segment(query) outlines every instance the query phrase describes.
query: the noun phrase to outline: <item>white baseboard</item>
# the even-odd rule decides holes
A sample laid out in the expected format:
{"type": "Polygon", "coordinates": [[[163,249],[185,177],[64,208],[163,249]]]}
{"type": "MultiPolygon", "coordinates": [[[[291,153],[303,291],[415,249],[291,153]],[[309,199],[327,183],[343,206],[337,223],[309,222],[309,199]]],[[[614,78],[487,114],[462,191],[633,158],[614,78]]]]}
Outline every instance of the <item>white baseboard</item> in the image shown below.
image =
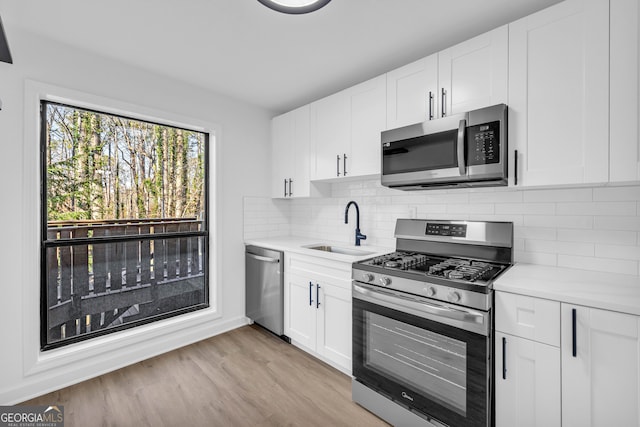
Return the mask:
{"type": "Polygon", "coordinates": [[[125,349],[107,353],[100,357],[95,359],[95,363],[76,368],[72,365],[67,365],[62,369],[56,369],[31,376],[25,377],[23,382],[16,387],[0,390],[0,405],[14,405],[39,396],[61,389],[124,367],[220,334],[248,324],[249,322],[246,317],[243,316],[231,319],[216,321],[210,324],[204,323],[191,328],[151,339],[125,349]]]}

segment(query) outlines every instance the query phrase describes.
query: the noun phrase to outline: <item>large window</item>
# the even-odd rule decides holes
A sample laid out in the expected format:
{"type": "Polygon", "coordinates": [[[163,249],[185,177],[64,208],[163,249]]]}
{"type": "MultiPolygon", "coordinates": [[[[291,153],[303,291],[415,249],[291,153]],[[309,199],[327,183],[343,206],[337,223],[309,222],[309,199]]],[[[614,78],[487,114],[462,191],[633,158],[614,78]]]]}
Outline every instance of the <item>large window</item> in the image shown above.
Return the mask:
{"type": "Polygon", "coordinates": [[[111,332],[195,310],[208,307],[208,159],[208,134],[200,132],[44,101],[41,105],[42,204],[41,299],[41,347],[45,350],[111,332]]]}

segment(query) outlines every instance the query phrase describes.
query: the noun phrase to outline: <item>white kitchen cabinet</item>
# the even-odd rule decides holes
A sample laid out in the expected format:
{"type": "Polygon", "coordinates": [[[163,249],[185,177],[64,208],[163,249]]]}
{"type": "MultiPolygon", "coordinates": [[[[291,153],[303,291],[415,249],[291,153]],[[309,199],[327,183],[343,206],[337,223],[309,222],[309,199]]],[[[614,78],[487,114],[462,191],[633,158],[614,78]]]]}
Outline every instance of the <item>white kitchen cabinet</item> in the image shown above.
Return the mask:
{"type": "Polygon", "coordinates": [[[438,53],[438,74],[440,102],[439,111],[441,116],[462,113],[479,108],[507,102],[508,98],[508,27],[505,25],[444,50],[438,53]]]}
{"type": "Polygon", "coordinates": [[[346,373],[351,374],[351,323],[352,316],[351,285],[351,264],[347,263],[294,254],[285,254],[285,334],[291,339],[293,344],[307,351],[346,373]]]}
{"type": "Polygon", "coordinates": [[[561,309],[562,335],[562,427],[617,426],[640,426],[639,410],[640,406],[640,317],[621,313],[563,303],[561,309]]]}
{"type": "Polygon", "coordinates": [[[611,0],[610,9],[611,16],[610,41],[610,148],[610,182],[616,182],[635,181],[640,180],[640,138],[638,121],[640,116],[640,105],[639,101],[640,81],[639,65],[640,57],[640,5],[638,0],[611,0]]]}
{"type": "Polygon", "coordinates": [[[609,0],[567,0],[509,24],[509,67],[508,88],[510,161],[510,175],[513,185],[515,162],[518,170],[517,185],[528,186],[558,184],[600,183],[608,181],[609,159],[609,0]]]}
{"type": "Polygon", "coordinates": [[[496,332],[495,339],[496,371],[496,391],[495,395],[496,403],[496,427],[552,427],[561,425],[560,348],[519,337],[502,333],[496,332]]]}
{"type": "Polygon", "coordinates": [[[327,193],[327,189],[319,185],[310,182],[310,107],[307,105],[276,117],[272,121],[272,198],[288,198],[317,197],[327,193]]]}
{"type": "Polygon", "coordinates": [[[495,366],[496,402],[495,409],[496,427],[520,427],[529,426],[544,427],[561,425],[560,302],[501,292],[495,292],[495,366]]]}
{"type": "Polygon", "coordinates": [[[508,30],[506,25],[486,33],[387,73],[387,128],[391,129],[491,105],[507,102],[508,48],[508,30]]]}
{"type": "Polygon", "coordinates": [[[376,174],[380,172],[380,132],[385,129],[386,123],[385,104],[386,106],[385,76],[383,75],[357,85],[315,102],[311,104],[311,144],[313,148],[312,179],[323,180],[376,174]]]}
{"type": "Polygon", "coordinates": [[[405,126],[439,117],[438,84],[438,55],[434,54],[387,73],[386,83],[387,87],[387,128],[391,129],[405,126]]]}

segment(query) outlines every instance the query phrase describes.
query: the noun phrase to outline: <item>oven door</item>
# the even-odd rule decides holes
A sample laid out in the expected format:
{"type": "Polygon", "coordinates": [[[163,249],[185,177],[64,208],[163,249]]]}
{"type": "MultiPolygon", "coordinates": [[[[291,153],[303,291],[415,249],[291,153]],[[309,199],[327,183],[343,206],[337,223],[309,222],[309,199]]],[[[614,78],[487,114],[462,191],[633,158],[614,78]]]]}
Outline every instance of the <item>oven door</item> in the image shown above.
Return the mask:
{"type": "Polygon", "coordinates": [[[353,291],[353,375],[358,382],[418,414],[450,426],[490,426],[490,374],[491,349],[489,333],[490,312],[467,311],[464,307],[457,308],[424,298],[398,295],[394,291],[354,282],[353,291]],[[465,323],[487,325],[486,334],[466,330],[461,327],[465,323]]]}

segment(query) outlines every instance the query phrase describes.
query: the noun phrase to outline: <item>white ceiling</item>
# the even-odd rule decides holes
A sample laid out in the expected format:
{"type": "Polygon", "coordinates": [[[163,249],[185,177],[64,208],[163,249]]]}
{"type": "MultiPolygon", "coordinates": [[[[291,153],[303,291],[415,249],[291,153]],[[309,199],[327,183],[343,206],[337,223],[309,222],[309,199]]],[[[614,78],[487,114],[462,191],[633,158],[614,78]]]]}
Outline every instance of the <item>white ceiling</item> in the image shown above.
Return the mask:
{"type": "MultiPolygon", "coordinates": [[[[28,31],[83,49],[225,94],[280,113],[330,94],[558,2],[560,0],[333,0],[321,10],[308,15],[284,15],[267,8],[255,0],[119,0],[99,1],[75,0],[0,0],[0,13],[11,48],[12,28],[28,31]]],[[[12,51],[15,63],[19,58],[19,52],[12,51]]]]}

